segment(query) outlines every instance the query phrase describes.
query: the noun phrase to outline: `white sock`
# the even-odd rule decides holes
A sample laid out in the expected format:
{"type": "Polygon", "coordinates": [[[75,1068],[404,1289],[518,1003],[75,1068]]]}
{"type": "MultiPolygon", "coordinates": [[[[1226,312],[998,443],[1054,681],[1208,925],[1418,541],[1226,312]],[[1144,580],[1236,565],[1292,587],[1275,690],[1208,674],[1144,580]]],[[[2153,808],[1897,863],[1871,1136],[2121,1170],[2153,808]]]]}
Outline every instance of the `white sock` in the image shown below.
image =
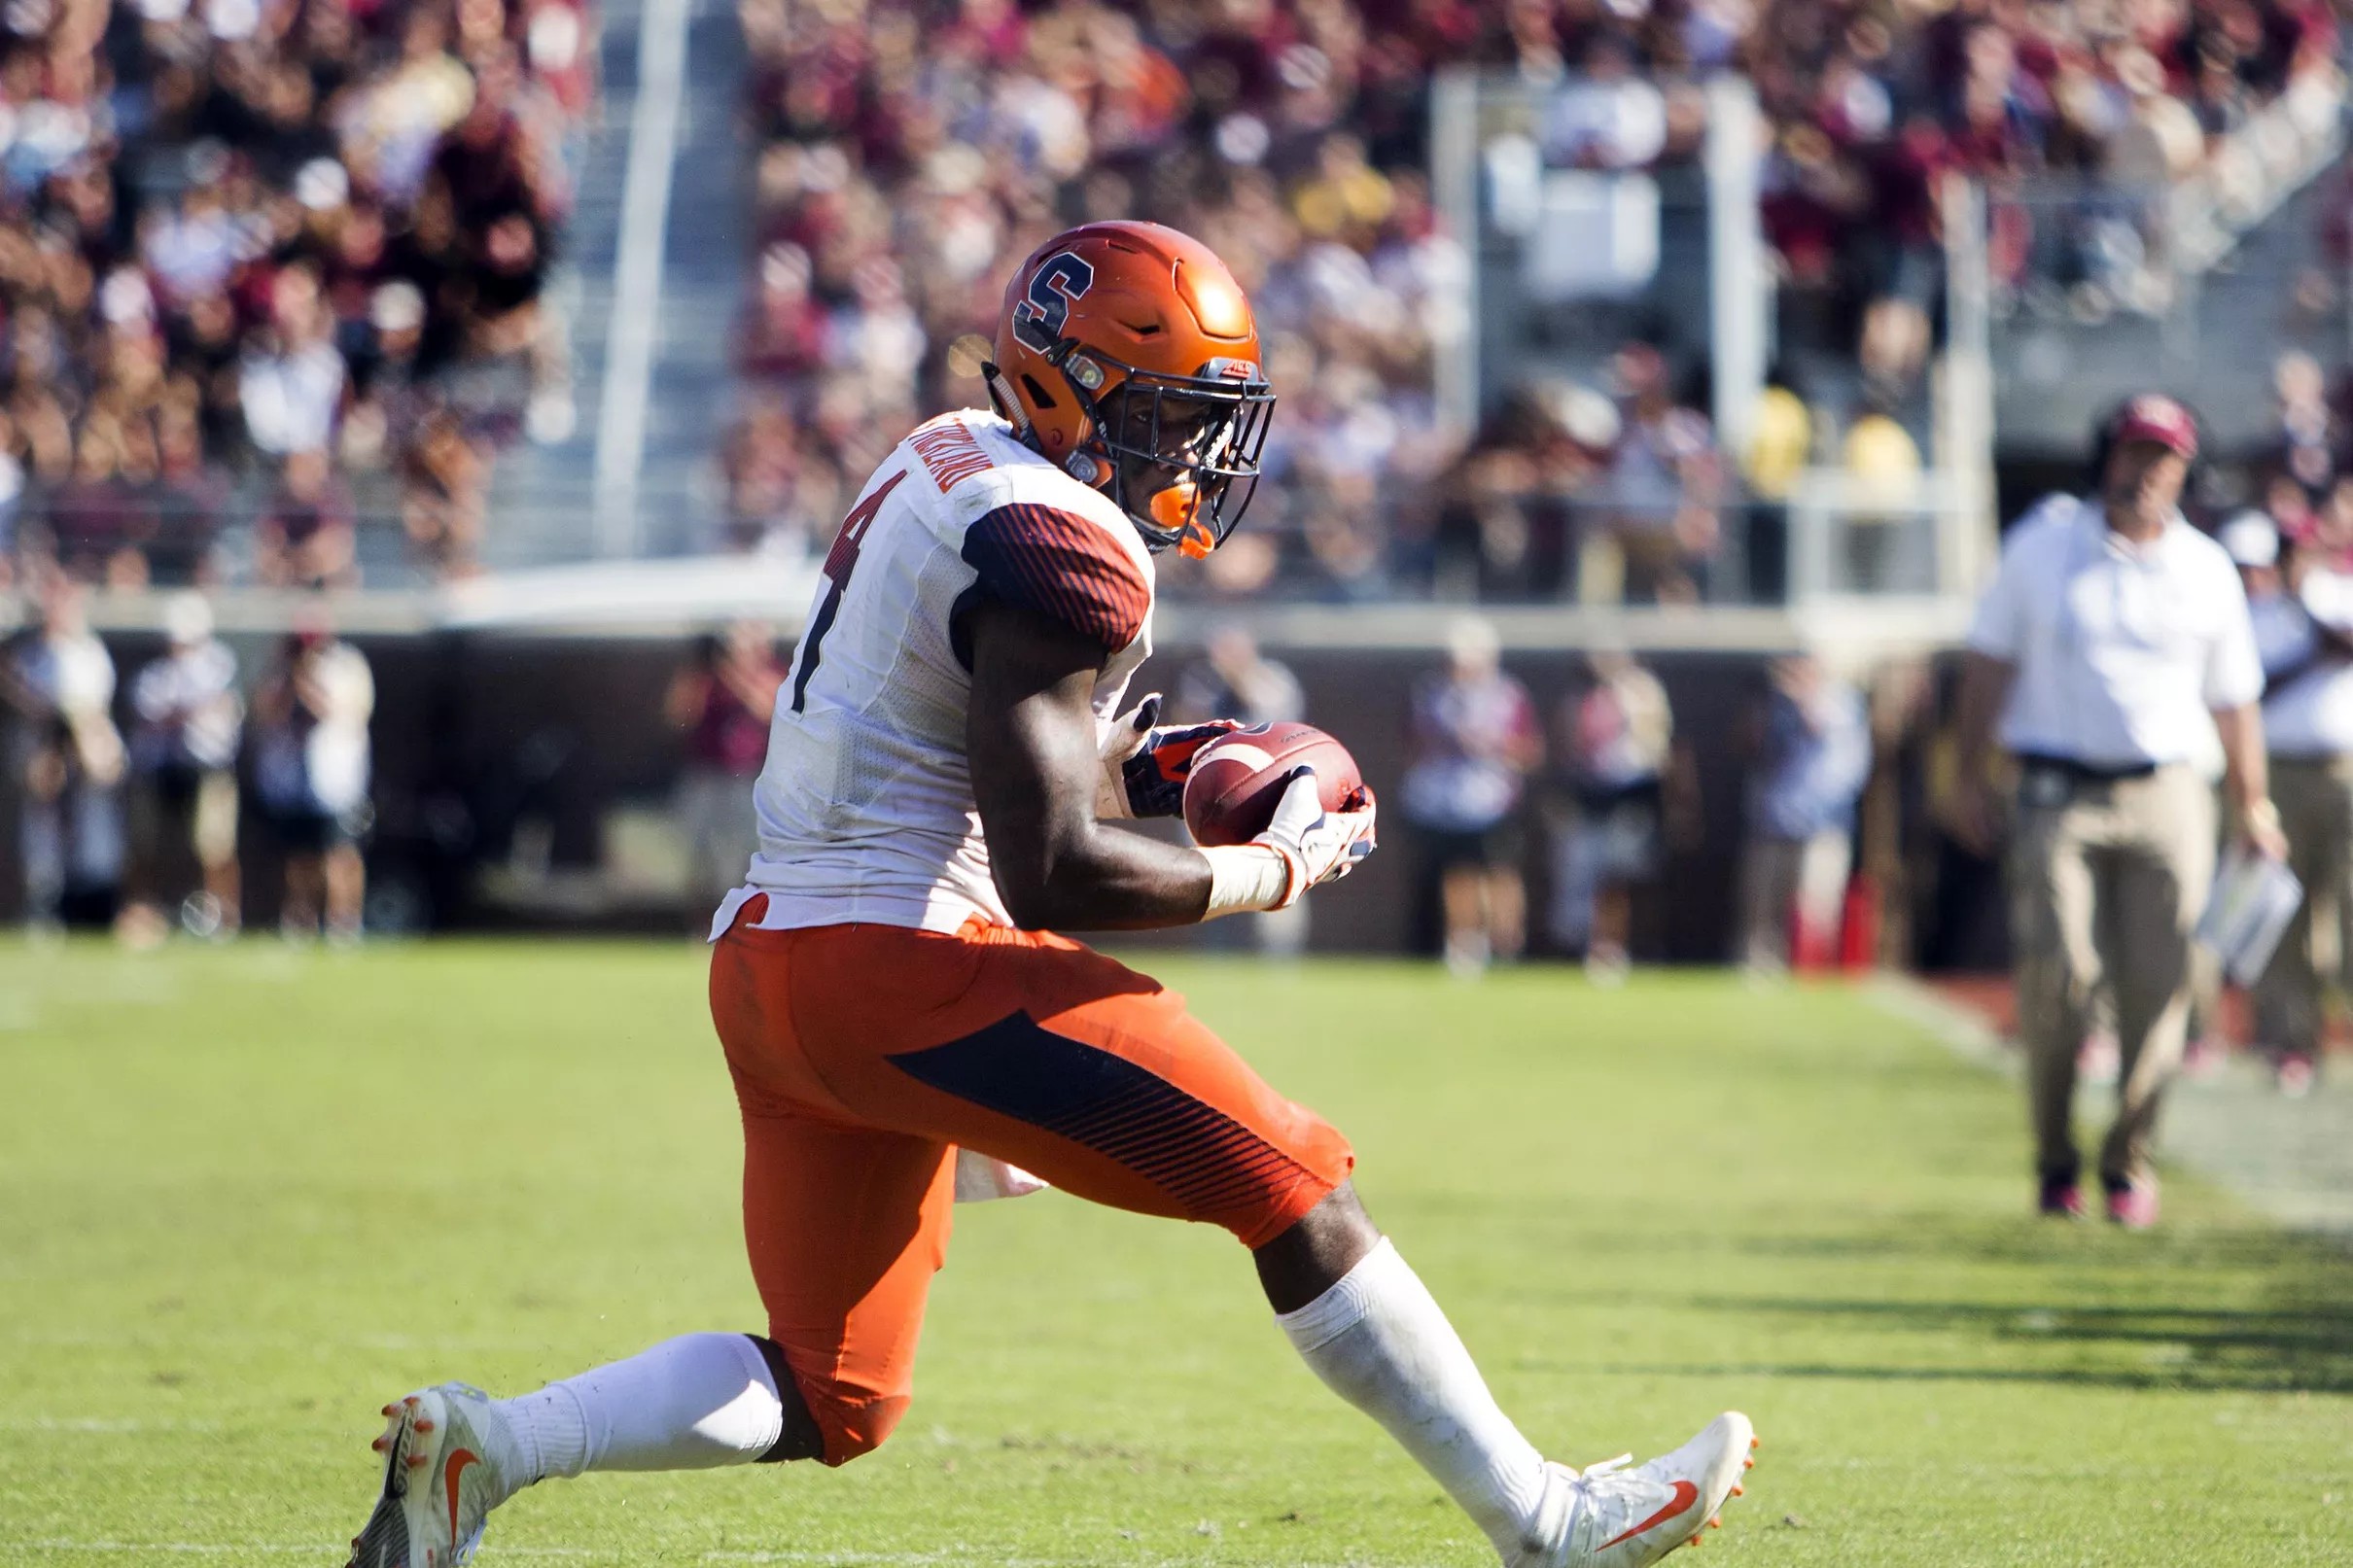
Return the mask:
{"type": "Polygon", "coordinates": [[[550,1477],[574,1477],[589,1470],[666,1470],[707,1468],[754,1462],[774,1446],[783,1432],[784,1412],[778,1390],[758,1346],[743,1334],[697,1333],[672,1339],[634,1356],[550,1384],[536,1393],[494,1402],[514,1435],[525,1472],[517,1486],[550,1477]]]}
{"type": "Polygon", "coordinates": [[[1314,1302],[1277,1320],[1309,1365],[1337,1394],[1383,1425],[1479,1525],[1508,1563],[1532,1556],[1557,1537],[1566,1495],[1546,1506],[1552,1471],[1495,1404],[1470,1356],[1433,1298],[1386,1237],[1349,1272],[1314,1302]]]}

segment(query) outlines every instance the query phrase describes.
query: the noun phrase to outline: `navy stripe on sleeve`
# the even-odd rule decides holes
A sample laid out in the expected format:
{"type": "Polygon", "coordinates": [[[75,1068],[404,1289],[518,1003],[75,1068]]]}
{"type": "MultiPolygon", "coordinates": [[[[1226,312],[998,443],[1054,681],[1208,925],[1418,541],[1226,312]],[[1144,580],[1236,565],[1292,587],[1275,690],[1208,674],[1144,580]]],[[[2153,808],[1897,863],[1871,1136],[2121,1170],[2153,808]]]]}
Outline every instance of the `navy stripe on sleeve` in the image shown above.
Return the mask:
{"type": "Polygon", "coordinates": [[[978,592],[1064,624],[1113,651],[1129,645],[1141,632],[1150,605],[1150,589],[1135,561],[1097,525],[1073,513],[1036,504],[1011,504],[983,514],[966,532],[961,555],[976,571],[978,592]]]}

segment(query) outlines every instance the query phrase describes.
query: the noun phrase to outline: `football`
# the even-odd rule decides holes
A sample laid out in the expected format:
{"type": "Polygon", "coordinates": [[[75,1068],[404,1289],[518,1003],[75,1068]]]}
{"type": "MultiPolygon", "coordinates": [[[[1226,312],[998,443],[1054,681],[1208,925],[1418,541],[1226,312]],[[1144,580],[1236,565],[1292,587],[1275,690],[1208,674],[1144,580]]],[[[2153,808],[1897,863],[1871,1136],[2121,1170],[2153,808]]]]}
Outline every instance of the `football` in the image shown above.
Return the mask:
{"type": "Polygon", "coordinates": [[[1267,827],[1280,801],[1284,780],[1300,766],[1313,766],[1324,808],[1337,811],[1363,784],[1357,765],[1344,747],[1327,733],[1301,722],[1275,722],[1239,729],[1204,747],[1194,757],[1184,787],[1181,810],[1187,826],[1198,845],[1214,846],[1245,844],[1267,827]]]}

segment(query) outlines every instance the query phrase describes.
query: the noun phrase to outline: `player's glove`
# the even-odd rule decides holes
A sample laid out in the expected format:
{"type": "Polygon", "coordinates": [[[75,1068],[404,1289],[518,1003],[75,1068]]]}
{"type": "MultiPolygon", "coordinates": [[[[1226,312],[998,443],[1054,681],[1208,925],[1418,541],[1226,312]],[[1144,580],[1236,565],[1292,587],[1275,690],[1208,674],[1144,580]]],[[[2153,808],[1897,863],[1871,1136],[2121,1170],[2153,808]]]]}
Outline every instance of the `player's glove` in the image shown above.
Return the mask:
{"type": "Polygon", "coordinates": [[[1376,803],[1370,787],[1360,786],[1342,811],[1324,810],[1312,767],[1301,767],[1291,776],[1268,827],[1246,846],[1201,850],[1212,865],[1212,889],[1204,919],[1236,912],[1288,908],[1310,889],[1347,875],[1376,848],[1376,803]]]}
{"type": "Polygon", "coordinates": [[[1239,720],[1226,719],[1186,726],[1156,727],[1163,703],[1162,694],[1154,692],[1112,722],[1100,747],[1101,771],[1097,786],[1096,815],[1099,820],[1176,816],[1180,813],[1183,787],[1196,753],[1209,743],[1242,726],[1239,720]]]}

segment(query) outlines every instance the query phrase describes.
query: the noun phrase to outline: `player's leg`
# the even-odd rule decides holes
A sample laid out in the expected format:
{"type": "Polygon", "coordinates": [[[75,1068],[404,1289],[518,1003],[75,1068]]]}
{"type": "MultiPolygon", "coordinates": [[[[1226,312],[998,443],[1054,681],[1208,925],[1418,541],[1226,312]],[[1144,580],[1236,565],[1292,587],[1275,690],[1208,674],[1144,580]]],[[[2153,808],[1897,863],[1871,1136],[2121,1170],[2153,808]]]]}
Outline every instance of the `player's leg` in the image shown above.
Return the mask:
{"type": "Polygon", "coordinates": [[[382,1495],[353,1547],[353,1568],[439,1568],[470,1556],[492,1510],[534,1482],[600,1471],[676,1470],[815,1458],[836,1466],[872,1449],[888,1436],[909,1404],[913,1357],[930,1281],[944,1257],[953,1189],[951,1150],[931,1138],[849,1124],[813,1109],[792,1096],[793,1040],[764,1027],[787,1015],[749,996],[761,969],[725,945],[714,968],[713,1004],[735,1076],[746,1137],[744,1210],[753,1272],[768,1314],[768,1334],[690,1333],[517,1398],[497,1399],[456,1382],[423,1389],[383,1408],[390,1425],[375,1446],[387,1457],[382,1495]]]}
{"type": "Polygon", "coordinates": [[[1637,1468],[1625,1468],[1628,1456],[1579,1472],[1546,1461],[1497,1406],[1474,1361],[1434,1298],[1344,1184],[1288,1231],[1254,1253],[1259,1276],[1282,1328],[1312,1370],[1342,1398],[1380,1423],[1481,1527],[1508,1568],[1626,1568],[1650,1563],[1697,1535],[1739,1485],[1756,1439],[1746,1417],[1729,1411],[1678,1449],[1637,1468]]]}
{"type": "Polygon", "coordinates": [[[913,1354],[928,1285],[943,1255],[953,1170],[943,1146],[893,1133],[821,1126],[794,1115],[767,1116],[747,1098],[745,1207],[755,1273],[770,1315],[770,1334],[689,1333],[516,1398],[496,1399],[463,1383],[428,1386],[383,1408],[389,1425],[375,1445],[386,1465],[379,1500],[352,1547],[352,1568],[434,1568],[467,1559],[480,1540],[490,1512],[535,1482],[603,1471],[685,1470],[815,1458],[838,1465],[868,1451],[887,1437],[908,1405],[913,1354]]]}
{"type": "Polygon", "coordinates": [[[945,1257],[953,1170],[944,1146],[905,1135],[831,1125],[762,1103],[756,1089],[743,1093],[747,1151],[744,1183],[745,1228],[754,1275],[769,1318],[768,1335],[698,1334],[679,1337],[642,1354],[495,1405],[513,1429],[523,1463],[519,1485],[599,1470],[670,1470],[814,1458],[838,1466],[880,1446],[908,1407],[914,1353],[930,1281],[945,1257]]]}
{"type": "Polygon", "coordinates": [[[693,1470],[781,1457],[798,1401],[758,1342],[743,1334],[702,1333],[675,1337],[637,1354],[515,1398],[496,1399],[470,1385],[446,1382],[417,1390],[382,1408],[389,1424],[374,1446],[386,1463],[379,1498],[352,1546],[351,1568],[439,1568],[471,1557],[492,1510],[538,1481],[600,1470],[693,1470]]]}
{"type": "MultiPolygon", "coordinates": [[[[1678,1452],[1635,1472],[1601,1466],[1585,1476],[1547,1464],[1500,1411],[1443,1311],[1364,1212],[1348,1182],[1353,1153],[1327,1123],[1279,1096],[1184,1008],[1181,998],[1109,959],[1058,938],[1004,932],[964,945],[966,969],[939,1004],[906,1012],[915,1028],[879,1028],[853,976],[878,959],[847,952],[874,938],[839,938],[840,960],[811,965],[813,982],[793,991],[793,1014],[825,1088],[855,1115],[1007,1160],[1078,1196],[1131,1210],[1218,1224],[1248,1245],[1284,1332],[1325,1383],[1385,1426],[1478,1523],[1509,1564],[1644,1564],[1700,1529],[1736,1484],[1751,1438],[1744,1418],[1730,1415],[1678,1452]]],[[[900,974],[926,970],[915,951],[941,938],[908,935],[900,974]]]]}

